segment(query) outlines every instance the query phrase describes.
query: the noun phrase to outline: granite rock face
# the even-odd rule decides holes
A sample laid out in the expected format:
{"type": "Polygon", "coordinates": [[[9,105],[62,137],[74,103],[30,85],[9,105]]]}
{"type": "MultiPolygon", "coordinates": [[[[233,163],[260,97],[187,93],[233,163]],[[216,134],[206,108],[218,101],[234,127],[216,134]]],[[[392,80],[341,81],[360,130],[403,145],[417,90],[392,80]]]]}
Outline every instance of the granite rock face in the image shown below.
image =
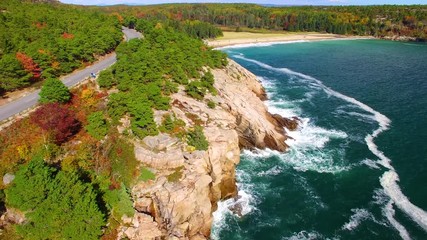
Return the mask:
{"type": "MultiPolygon", "coordinates": [[[[234,116],[236,120],[236,129],[239,135],[239,142],[241,147],[250,149],[257,148],[263,149],[268,148],[280,151],[284,151],[289,147],[285,144],[286,136],[283,127],[286,126],[271,114],[263,102],[266,98],[265,90],[261,84],[254,75],[230,59],[229,65],[224,69],[217,69],[212,71],[215,77],[215,87],[218,91],[220,97],[222,101],[221,106],[234,116]]],[[[297,120],[285,119],[290,122],[297,120]]]]}
{"type": "MultiPolygon", "coordinates": [[[[172,105],[170,114],[184,121],[187,127],[202,125],[210,147],[205,151],[194,151],[181,139],[164,134],[153,137],[148,137],[141,141],[135,143],[135,156],[144,165],[156,171],[156,180],[137,183],[132,190],[132,196],[134,203],[135,215],[125,219],[124,223],[119,230],[119,239],[125,237],[132,239],[209,239],[212,222],[212,212],[216,210],[217,201],[237,196],[237,190],[235,176],[235,168],[240,160],[240,148],[269,148],[284,152],[287,148],[284,127],[290,130],[295,129],[297,125],[297,119],[287,119],[280,116],[270,114],[263,102],[266,98],[265,90],[254,75],[236,63],[230,60],[229,65],[223,69],[212,70],[215,80],[214,86],[218,91],[218,95],[214,96],[209,95],[205,98],[216,103],[216,108],[209,108],[206,103],[189,97],[182,91],[172,95],[172,105]]],[[[160,115],[165,113],[155,113],[160,115]]]]}

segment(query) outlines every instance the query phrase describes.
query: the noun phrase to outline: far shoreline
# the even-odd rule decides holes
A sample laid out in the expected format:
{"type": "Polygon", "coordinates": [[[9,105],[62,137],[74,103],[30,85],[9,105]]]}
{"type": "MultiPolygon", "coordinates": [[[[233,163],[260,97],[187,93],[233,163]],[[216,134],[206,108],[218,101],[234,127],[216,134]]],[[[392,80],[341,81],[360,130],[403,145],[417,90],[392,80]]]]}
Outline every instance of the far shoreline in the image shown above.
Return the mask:
{"type": "Polygon", "coordinates": [[[339,40],[366,39],[375,39],[375,37],[369,36],[349,36],[336,34],[316,33],[261,33],[239,32],[224,32],[224,36],[216,39],[208,40],[206,42],[208,46],[215,48],[231,47],[235,46],[236,47],[240,45],[244,46],[248,45],[274,43],[278,44],[282,43],[291,42],[317,41],[326,40],[339,40]]]}

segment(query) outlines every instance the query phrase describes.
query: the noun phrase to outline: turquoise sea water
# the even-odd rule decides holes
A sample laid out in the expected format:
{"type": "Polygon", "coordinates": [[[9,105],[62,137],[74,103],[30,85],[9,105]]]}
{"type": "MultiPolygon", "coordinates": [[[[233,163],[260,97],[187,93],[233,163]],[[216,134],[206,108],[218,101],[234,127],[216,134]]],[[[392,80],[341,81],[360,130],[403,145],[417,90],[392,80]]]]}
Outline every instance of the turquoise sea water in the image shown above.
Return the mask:
{"type": "Polygon", "coordinates": [[[225,240],[246,239],[427,239],[427,45],[376,40],[340,40],[281,44],[222,49],[233,59],[258,76],[266,88],[270,98],[266,103],[271,111],[288,117],[297,115],[301,121],[298,131],[288,133],[293,139],[286,141],[290,146],[289,152],[283,154],[272,151],[245,152],[238,167],[239,195],[238,204],[242,204],[244,216],[240,217],[234,215],[227,209],[231,205],[237,204],[235,200],[228,200],[219,204],[219,210],[213,214],[215,219],[212,238],[225,240]]]}

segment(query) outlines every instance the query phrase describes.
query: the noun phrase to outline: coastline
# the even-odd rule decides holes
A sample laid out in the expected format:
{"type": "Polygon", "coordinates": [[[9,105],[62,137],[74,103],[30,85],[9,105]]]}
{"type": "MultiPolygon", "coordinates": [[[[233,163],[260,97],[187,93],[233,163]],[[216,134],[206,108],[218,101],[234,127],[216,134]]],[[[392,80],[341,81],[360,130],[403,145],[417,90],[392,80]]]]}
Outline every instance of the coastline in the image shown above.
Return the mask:
{"type": "Polygon", "coordinates": [[[244,33],[224,32],[224,37],[206,41],[207,45],[214,48],[233,47],[250,45],[257,44],[264,44],[294,42],[316,41],[327,40],[339,40],[364,39],[375,39],[375,37],[369,36],[350,36],[334,34],[314,33],[296,33],[274,34],[254,33],[242,32],[244,33]]]}

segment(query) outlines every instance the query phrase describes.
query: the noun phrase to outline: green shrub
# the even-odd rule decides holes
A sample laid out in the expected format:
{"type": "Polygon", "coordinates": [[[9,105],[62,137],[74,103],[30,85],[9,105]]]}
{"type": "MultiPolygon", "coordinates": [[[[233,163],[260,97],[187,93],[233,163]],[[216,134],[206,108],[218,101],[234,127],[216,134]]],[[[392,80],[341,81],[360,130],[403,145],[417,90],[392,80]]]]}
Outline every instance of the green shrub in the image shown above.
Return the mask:
{"type": "Polygon", "coordinates": [[[106,135],[108,131],[108,127],[105,119],[103,115],[103,112],[99,111],[93,113],[88,116],[88,125],[85,126],[85,128],[91,136],[98,140],[101,140],[106,135]]]}
{"type": "Polygon", "coordinates": [[[117,84],[116,80],[114,76],[111,68],[101,71],[97,79],[97,81],[100,87],[102,88],[106,88],[108,89],[117,84]]]}
{"type": "Polygon", "coordinates": [[[106,203],[111,215],[116,219],[121,219],[122,215],[126,215],[129,217],[133,216],[135,211],[133,207],[133,202],[129,193],[125,185],[121,184],[120,188],[111,190],[107,189],[104,194],[103,198],[106,203]]]}
{"type": "Polygon", "coordinates": [[[141,172],[139,178],[139,180],[141,180],[145,182],[146,181],[151,180],[155,180],[155,174],[148,169],[144,167],[142,167],[140,171],[141,172]]]}
{"type": "Polygon", "coordinates": [[[139,164],[138,160],[135,157],[134,148],[133,144],[130,143],[124,139],[112,136],[109,140],[111,142],[112,146],[108,156],[110,160],[111,164],[111,175],[116,181],[120,182],[120,181],[124,183],[126,187],[130,187],[134,181],[136,175],[137,177],[137,168],[139,164]]]}
{"type": "Polygon", "coordinates": [[[203,128],[200,126],[194,126],[196,127],[192,130],[188,132],[187,137],[187,141],[188,145],[193,146],[198,150],[207,150],[209,145],[208,141],[207,141],[205,136],[203,132],[203,128]]]}
{"type": "Polygon", "coordinates": [[[169,182],[176,182],[182,177],[183,171],[182,173],[183,167],[179,167],[175,169],[173,173],[167,176],[168,183],[169,182]]]}
{"type": "Polygon", "coordinates": [[[214,102],[210,100],[209,102],[208,100],[207,106],[212,109],[214,109],[216,106],[215,102],[214,102]]]}
{"type": "Polygon", "coordinates": [[[65,86],[63,82],[57,79],[50,78],[45,81],[43,85],[39,94],[40,96],[39,102],[42,103],[52,103],[54,102],[65,103],[69,101],[71,97],[69,89],[65,86]]]}
{"type": "Polygon", "coordinates": [[[186,130],[184,130],[185,123],[183,120],[174,118],[173,120],[170,114],[166,114],[168,115],[163,116],[162,124],[159,128],[160,131],[166,133],[174,135],[178,135],[186,130]]]}
{"type": "Polygon", "coordinates": [[[192,81],[187,85],[185,90],[188,95],[193,98],[198,100],[202,100],[204,97],[206,93],[206,89],[200,81],[192,81]]]}

